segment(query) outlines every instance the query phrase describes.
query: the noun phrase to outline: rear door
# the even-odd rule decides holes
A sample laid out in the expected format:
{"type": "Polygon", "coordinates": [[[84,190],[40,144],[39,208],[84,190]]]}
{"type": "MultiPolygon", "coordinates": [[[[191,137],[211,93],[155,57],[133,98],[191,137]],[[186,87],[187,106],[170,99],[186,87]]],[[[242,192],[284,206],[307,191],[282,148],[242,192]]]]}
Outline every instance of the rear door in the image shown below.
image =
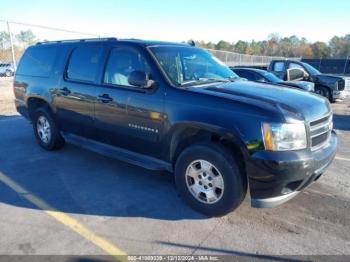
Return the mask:
{"type": "Polygon", "coordinates": [[[54,104],[56,108],[57,116],[61,130],[67,132],[86,137],[93,138],[95,137],[93,124],[94,110],[94,104],[96,100],[96,90],[97,86],[96,82],[101,68],[101,60],[103,59],[104,49],[101,45],[87,45],[83,44],[69,50],[69,55],[66,59],[66,64],[59,86],[55,91],[54,104]]]}
{"type": "Polygon", "coordinates": [[[139,87],[133,86],[128,83],[128,76],[133,71],[141,71],[146,72],[153,80],[155,75],[149,63],[149,58],[145,52],[141,47],[134,47],[122,45],[111,47],[102,78],[101,85],[97,90],[97,95],[98,99],[95,109],[96,127],[99,141],[132,151],[156,157],[159,157],[160,150],[156,150],[160,146],[157,146],[163,127],[163,106],[165,93],[162,85],[149,89],[143,89],[139,87]]]}

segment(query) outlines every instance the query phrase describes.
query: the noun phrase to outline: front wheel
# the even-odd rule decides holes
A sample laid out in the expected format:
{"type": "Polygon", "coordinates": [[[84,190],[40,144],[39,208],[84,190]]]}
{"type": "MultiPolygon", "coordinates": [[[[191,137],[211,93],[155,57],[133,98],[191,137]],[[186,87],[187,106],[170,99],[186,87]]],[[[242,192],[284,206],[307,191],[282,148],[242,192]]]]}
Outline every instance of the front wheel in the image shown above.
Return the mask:
{"type": "Polygon", "coordinates": [[[237,208],[244,199],[246,192],[246,186],[245,179],[237,165],[232,153],[219,145],[209,143],[192,146],[184,150],[180,155],[175,166],[175,177],[177,188],[182,198],[194,209],[208,216],[222,216],[237,208]]]}
{"type": "Polygon", "coordinates": [[[333,100],[329,89],[325,87],[321,86],[319,86],[315,88],[315,93],[316,93],[326,98],[331,102],[333,102],[333,100]]]}

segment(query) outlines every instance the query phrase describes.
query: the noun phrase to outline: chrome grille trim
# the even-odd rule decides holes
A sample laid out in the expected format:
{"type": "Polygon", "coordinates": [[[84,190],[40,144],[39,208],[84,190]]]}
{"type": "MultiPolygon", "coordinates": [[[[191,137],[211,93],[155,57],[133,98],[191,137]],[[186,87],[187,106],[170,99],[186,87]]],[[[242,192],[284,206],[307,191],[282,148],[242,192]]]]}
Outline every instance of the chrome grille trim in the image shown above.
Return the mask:
{"type": "Polygon", "coordinates": [[[312,138],[314,138],[320,136],[328,132],[329,132],[329,128],[328,130],[318,133],[314,135],[309,136],[312,138]]]}
{"type": "Polygon", "coordinates": [[[332,130],[330,128],[331,125],[333,120],[333,115],[334,114],[330,113],[328,114],[323,116],[316,119],[311,120],[308,125],[309,141],[310,147],[312,151],[318,150],[319,149],[326,145],[329,140],[331,133],[332,130]],[[323,135],[326,138],[324,139],[320,142],[318,141],[315,145],[313,144],[314,140],[317,141],[318,136],[321,140],[323,135]],[[325,134],[328,133],[327,137],[325,134]]]}

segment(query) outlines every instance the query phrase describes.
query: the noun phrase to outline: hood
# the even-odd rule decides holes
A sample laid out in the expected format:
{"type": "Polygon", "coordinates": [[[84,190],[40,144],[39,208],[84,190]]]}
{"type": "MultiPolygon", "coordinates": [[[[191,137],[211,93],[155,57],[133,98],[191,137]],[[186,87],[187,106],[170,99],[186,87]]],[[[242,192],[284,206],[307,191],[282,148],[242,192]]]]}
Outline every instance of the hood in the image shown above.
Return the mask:
{"type": "Polygon", "coordinates": [[[260,107],[264,109],[277,111],[283,114],[286,121],[301,120],[306,120],[308,121],[324,115],[330,112],[330,106],[328,101],[322,97],[311,93],[292,88],[287,88],[280,86],[268,84],[265,84],[247,81],[238,81],[234,82],[222,84],[214,86],[210,86],[206,88],[202,88],[196,87],[191,89],[194,91],[208,94],[223,97],[241,103],[251,104],[253,106],[260,107]]]}
{"type": "Polygon", "coordinates": [[[299,88],[306,91],[313,92],[314,92],[314,83],[305,81],[286,81],[281,83],[282,84],[294,87],[299,88]]]}
{"type": "Polygon", "coordinates": [[[345,82],[344,78],[343,78],[339,76],[332,75],[326,74],[321,74],[317,75],[313,75],[312,78],[313,78],[313,82],[317,85],[317,84],[325,86],[332,88],[336,88],[337,85],[335,84],[339,81],[343,81],[345,82]]]}

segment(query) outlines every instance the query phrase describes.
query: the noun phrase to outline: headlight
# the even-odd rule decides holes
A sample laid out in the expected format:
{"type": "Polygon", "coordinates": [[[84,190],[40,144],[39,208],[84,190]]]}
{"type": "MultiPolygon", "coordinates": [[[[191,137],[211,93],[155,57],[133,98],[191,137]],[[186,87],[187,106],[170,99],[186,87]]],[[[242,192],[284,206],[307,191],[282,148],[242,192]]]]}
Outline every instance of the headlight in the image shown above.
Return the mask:
{"type": "Polygon", "coordinates": [[[297,150],[302,149],[306,149],[307,145],[306,131],[304,123],[295,123],[291,124],[281,123],[263,123],[262,128],[265,148],[266,150],[277,151],[297,150]]]}

